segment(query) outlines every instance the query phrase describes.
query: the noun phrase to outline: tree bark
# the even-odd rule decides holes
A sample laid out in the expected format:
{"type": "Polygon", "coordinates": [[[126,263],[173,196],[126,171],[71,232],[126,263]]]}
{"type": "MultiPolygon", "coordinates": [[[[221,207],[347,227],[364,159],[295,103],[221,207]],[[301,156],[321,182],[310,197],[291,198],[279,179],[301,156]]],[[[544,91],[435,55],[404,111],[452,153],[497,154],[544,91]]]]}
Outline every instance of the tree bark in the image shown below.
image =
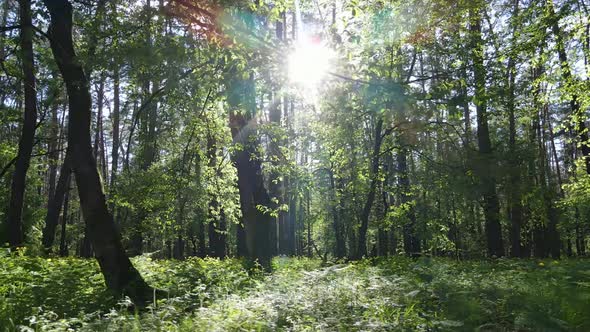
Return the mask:
{"type": "Polygon", "coordinates": [[[24,242],[24,234],[22,222],[22,215],[26,185],[26,175],[29,167],[34,141],[37,113],[36,88],[36,82],[34,68],[34,60],[32,40],[33,36],[33,31],[31,13],[31,0],[19,0],[20,21],[21,25],[20,42],[22,58],[22,66],[24,81],[24,91],[25,101],[24,120],[21,135],[19,141],[17,158],[11,184],[11,194],[8,212],[8,221],[9,245],[13,248],[22,246],[24,242]]]}
{"type": "Polygon", "coordinates": [[[81,207],[93,247],[107,286],[110,290],[119,295],[124,294],[132,298],[139,305],[147,303],[152,295],[152,290],[133,266],[124,251],[119,234],[107,206],[96,164],[92,151],[90,130],[91,116],[91,100],[88,81],[74,51],[72,31],[72,7],[68,0],[43,0],[50,13],[49,33],[52,52],[66,84],[69,100],[68,148],[71,152],[72,160],[72,168],[75,176],[79,194],[81,207]]]}

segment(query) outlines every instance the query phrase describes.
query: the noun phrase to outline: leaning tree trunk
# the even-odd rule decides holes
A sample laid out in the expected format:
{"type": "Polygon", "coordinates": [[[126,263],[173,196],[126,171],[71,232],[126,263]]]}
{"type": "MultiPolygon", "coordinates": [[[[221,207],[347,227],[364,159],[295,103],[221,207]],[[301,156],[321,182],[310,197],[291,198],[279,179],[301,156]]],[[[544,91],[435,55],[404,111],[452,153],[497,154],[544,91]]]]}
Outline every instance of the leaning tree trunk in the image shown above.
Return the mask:
{"type": "Polygon", "coordinates": [[[22,56],[22,65],[24,80],[24,86],[25,106],[23,126],[18,148],[18,156],[15,165],[15,169],[12,177],[11,190],[11,194],[8,213],[8,224],[9,242],[10,246],[14,248],[22,245],[24,241],[24,236],[22,224],[22,214],[24,197],[26,185],[26,175],[29,167],[34,141],[37,114],[36,111],[36,85],[34,69],[34,60],[32,42],[33,32],[31,14],[31,0],[19,0],[21,30],[20,41],[22,56]]]}
{"type": "Polygon", "coordinates": [[[50,40],[52,52],[65,82],[69,100],[68,149],[71,153],[72,161],[72,168],[75,176],[79,194],[81,208],[100,267],[105,279],[107,287],[115,293],[128,295],[139,304],[145,303],[150,298],[152,290],[145,282],[137,270],[133,267],[122,246],[121,239],[111,215],[108,210],[100,178],[92,152],[90,128],[91,118],[91,98],[89,90],[89,84],[82,67],[74,51],[72,32],[72,7],[68,0],[43,0],[50,13],[50,24],[48,32],[50,40]]]}

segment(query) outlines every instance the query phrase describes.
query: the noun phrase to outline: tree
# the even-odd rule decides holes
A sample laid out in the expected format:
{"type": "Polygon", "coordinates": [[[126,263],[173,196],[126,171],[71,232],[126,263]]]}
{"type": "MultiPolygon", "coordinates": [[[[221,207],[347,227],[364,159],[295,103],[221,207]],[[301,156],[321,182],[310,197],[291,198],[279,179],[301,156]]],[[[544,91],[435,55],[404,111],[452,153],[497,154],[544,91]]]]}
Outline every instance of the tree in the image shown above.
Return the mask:
{"type": "Polygon", "coordinates": [[[152,292],[139,273],[133,266],[125,253],[111,214],[109,213],[97,168],[95,159],[92,152],[90,129],[91,115],[91,99],[89,89],[89,85],[81,65],[76,59],[76,54],[73,46],[72,23],[72,7],[68,0],[59,1],[45,0],[44,2],[50,14],[51,19],[48,34],[50,38],[52,52],[66,85],[69,101],[68,147],[72,157],[72,169],[75,175],[83,214],[98,261],[104,276],[107,287],[117,294],[127,294],[139,304],[145,303],[150,297],[152,292]]]}
{"type": "Polygon", "coordinates": [[[479,150],[479,157],[478,164],[484,214],[485,216],[485,229],[488,254],[492,256],[500,257],[504,255],[501,226],[499,218],[499,212],[500,208],[496,188],[496,183],[493,177],[492,167],[494,159],[490,137],[488,121],[486,89],[486,75],[484,63],[484,46],[481,34],[481,20],[482,4],[478,2],[469,9],[469,24],[470,24],[474,85],[475,92],[474,99],[477,115],[477,134],[479,150]]]}
{"type": "Polygon", "coordinates": [[[9,242],[12,248],[22,246],[24,239],[24,235],[22,223],[22,217],[23,203],[26,187],[26,176],[30,163],[31,155],[33,149],[37,117],[37,104],[35,70],[33,50],[33,29],[31,15],[31,4],[30,0],[19,0],[19,8],[21,28],[20,42],[22,57],[23,80],[25,100],[24,120],[21,135],[18,146],[18,153],[12,178],[10,203],[9,207],[8,220],[9,242]]]}

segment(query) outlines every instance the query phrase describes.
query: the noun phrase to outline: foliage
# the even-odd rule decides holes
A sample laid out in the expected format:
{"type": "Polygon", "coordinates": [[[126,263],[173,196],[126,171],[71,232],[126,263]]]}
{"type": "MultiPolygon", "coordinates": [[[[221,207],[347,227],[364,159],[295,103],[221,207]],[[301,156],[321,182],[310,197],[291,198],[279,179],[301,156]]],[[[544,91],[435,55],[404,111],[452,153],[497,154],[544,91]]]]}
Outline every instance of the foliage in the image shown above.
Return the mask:
{"type": "Polygon", "coordinates": [[[277,257],[273,262],[274,272],[270,274],[244,268],[241,261],[191,258],[185,261],[167,260],[153,260],[146,256],[135,258],[134,263],[152,284],[170,293],[168,298],[158,300],[156,306],[141,314],[129,310],[126,301],[117,303],[104,287],[96,262],[71,258],[46,260],[19,255],[1,257],[0,286],[0,323],[7,332],[16,329],[27,330],[26,326],[41,331],[61,331],[73,328],[83,331],[113,331],[142,330],[182,331],[287,330],[297,331],[320,330],[497,330],[587,330],[590,326],[590,263],[586,260],[534,260],[456,261],[440,258],[384,258],[324,266],[317,260],[277,257]]]}

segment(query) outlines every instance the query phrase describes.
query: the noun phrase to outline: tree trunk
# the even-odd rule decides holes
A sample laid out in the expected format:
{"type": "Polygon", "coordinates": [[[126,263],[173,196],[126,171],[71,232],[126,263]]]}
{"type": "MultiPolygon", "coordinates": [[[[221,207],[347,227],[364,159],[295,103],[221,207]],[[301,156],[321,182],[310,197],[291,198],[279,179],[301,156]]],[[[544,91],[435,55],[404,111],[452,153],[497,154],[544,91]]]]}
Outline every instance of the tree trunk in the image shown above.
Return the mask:
{"type": "Polygon", "coordinates": [[[359,229],[358,246],[356,256],[358,260],[367,254],[366,236],[368,228],[370,213],[374,200],[379,179],[379,167],[381,146],[383,138],[382,128],[383,126],[383,119],[380,115],[375,127],[375,140],[371,159],[370,172],[370,185],[368,194],[360,218],[361,224],[359,229]]]}
{"type": "Polygon", "coordinates": [[[539,153],[540,151],[539,159],[541,163],[540,169],[541,179],[541,186],[543,193],[545,202],[545,206],[547,210],[547,224],[545,230],[545,238],[547,253],[556,259],[560,259],[560,245],[559,234],[557,229],[557,225],[559,220],[559,211],[554,201],[556,196],[555,187],[552,177],[550,166],[550,158],[548,153],[546,140],[547,134],[545,130],[548,118],[548,110],[549,106],[546,104],[542,107],[541,114],[542,124],[539,128],[539,153]]]}
{"type": "Polygon", "coordinates": [[[112,128],[112,145],[111,160],[112,158],[111,168],[110,189],[112,191],[116,183],[116,178],[118,170],[119,154],[120,136],[119,132],[120,122],[120,87],[119,66],[116,62],[113,69],[113,82],[114,86],[113,97],[112,128]]]}
{"type": "MultiPolygon", "coordinates": [[[[384,185],[387,181],[387,177],[378,187],[378,196],[382,199],[378,199],[376,205],[379,219],[380,217],[377,238],[377,256],[388,256],[388,232],[384,225],[386,221],[387,202],[386,201],[386,193],[384,190],[384,185]]],[[[385,166],[384,170],[384,174],[387,174],[387,170],[385,166]]]]}
{"type": "Polygon", "coordinates": [[[124,251],[118,231],[108,210],[96,164],[92,151],[90,130],[91,116],[91,99],[88,82],[73,47],[72,26],[72,7],[68,0],[43,0],[51,16],[48,34],[50,38],[52,52],[66,84],[69,100],[68,148],[71,152],[72,160],[72,168],[75,175],[82,211],[97,258],[108,288],[116,294],[126,294],[139,304],[145,304],[152,296],[152,290],[133,266],[124,251]]]}
{"type": "MultiPolygon", "coordinates": [[[[269,145],[269,157],[271,161],[272,170],[270,175],[269,194],[272,199],[271,206],[272,210],[278,210],[284,202],[283,182],[281,179],[281,175],[278,169],[283,161],[279,150],[280,148],[281,140],[274,135],[272,136],[269,145]]],[[[276,217],[272,217],[273,221],[271,227],[271,237],[270,250],[273,255],[277,253],[282,254],[286,254],[287,233],[284,215],[284,211],[277,211],[276,217]],[[277,237],[272,235],[278,234],[277,237]]],[[[270,123],[274,126],[273,131],[277,132],[281,125],[281,102],[280,98],[276,98],[271,101],[269,116],[270,123]]],[[[280,22],[277,22],[277,34],[280,26],[280,22]]]]}
{"type": "MultiPolygon", "coordinates": [[[[10,1],[13,1],[11,0],[4,0],[2,6],[2,17],[0,21],[0,26],[6,26],[7,21],[9,12],[10,10],[10,1]]],[[[5,52],[4,50],[6,38],[5,40],[5,31],[1,31],[0,34],[0,59],[5,59],[5,52]]],[[[5,96],[3,91],[0,101],[4,101],[5,96]]]]}
{"type": "Polygon", "coordinates": [[[46,216],[42,242],[46,253],[50,253],[54,242],[56,229],[59,221],[60,211],[64,202],[64,197],[69,189],[70,178],[71,174],[71,158],[67,152],[66,156],[60,170],[60,174],[56,188],[55,193],[49,202],[46,216]]]}
{"type": "Polygon", "coordinates": [[[580,257],[585,256],[586,252],[586,242],[585,225],[580,222],[580,214],[578,209],[576,207],[575,214],[575,221],[576,243],[576,248],[577,256],[580,257]]]}
{"type": "Polygon", "coordinates": [[[473,69],[475,85],[475,102],[477,117],[477,134],[479,150],[479,174],[483,203],[483,207],[485,219],[485,230],[487,246],[489,256],[500,257],[504,255],[501,226],[499,218],[499,200],[496,191],[496,183],[493,174],[493,155],[489,131],[488,123],[486,87],[486,73],[484,63],[484,47],[481,30],[481,10],[478,3],[469,11],[471,38],[472,36],[472,53],[473,69]]]}
{"type": "MultiPolygon", "coordinates": [[[[53,100],[53,103],[51,107],[51,112],[50,135],[48,147],[49,176],[48,183],[48,206],[51,201],[55,192],[56,181],[57,175],[57,166],[59,159],[59,132],[58,109],[58,104],[57,100],[53,100]]],[[[57,99],[58,92],[54,92],[55,99],[57,99]]],[[[53,76],[56,78],[56,75],[53,76]]]]}
{"type": "MultiPolygon", "coordinates": [[[[404,250],[407,256],[416,256],[420,254],[421,250],[420,240],[417,235],[416,222],[416,214],[413,206],[409,205],[407,207],[406,219],[404,223],[403,230],[404,250]]],[[[397,153],[397,162],[398,184],[401,192],[399,202],[402,205],[407,204],[411,204],[411,191],[407,161],[407,149],[403,148],[404,143],[402,139],[401,143],[402,147],[397,153]]]]}
{"type": "Polygon", "coordinates": [[[346,248],[344,234],[344,230],[341,223],[340,216],[339,205],[340,207],[340,200],[335,183],[334,174],[332,169],[330,169],[330,184],[331,186],[332,200],[331,204],[332,206],[333,228],[335,236],[335,243],[334,254],[336,258],[344,258],[346,255],[346,248]]]}
{"type": "MultiPolygon", "coordinates": [[[[104,76],[101,72],[99,82],[99,87],[97,93],[97,103],[96,122],[94,142],[93,150],[94,156],[97,161],[99,165],[99,169],[103,170],[105,165],[102,165],[101,149],[100,136],[102,128],[101,127],[103,106],[104,96],[104,76]]],[[[101,177],[106,181],[104,172],[101,177]]]]}
{"type": "Polygon", "coordinates": [[[206,252],[205,233],[205,220],[197,220],[198,224],[198,248],[197,252],[198,256],[202,258],[206,256],[206,252]]]}
{"type": "MultiPolygon", "coordinates": [[[[209,205],[209,212],[208,216],[209,222],[209,227],[208,231],[209,239],[209,254],[213,257],[224,258],[226,255],[225,249],[226,245],[226,235],[225,237],[226,225],[225,216],[217,197],[215,196],[211,198],[209,205]]],[[[207,145],[208,165],[212,170],[217,170],[217,144],[213,133],[208,133],[207,145]]],[[[216,172],[217,176],[221,176],[222,175],[216,172]]]]}
{"type": "MultiPolygon", "coordinates": [[[[508,77],[508,85],[507,108],[509,115],[509,158],[510,171],[509,178],[510,186],[508,200],[509,215],[511,222],[510,235],[511,249],[510,253],[511,257],[522,257],[521,246],[522,210],[521,185],[520,181],[521,177],[520,160],[520,156],[517,150],[516,139],[515,99],[515,84],[516,72],[515,55],[511,53],[509,58],[507,71],[508,77]]],[[[519,0],[514,0],[514,6],[512,15],[512,19],[515,20],[519,11],[519,0]]],[[[516,23],[512,22],[513,26],[513,43],[516,39],[517,30],[516,23]]]]}
{"type": "Polygon", "coordinates": [[[307,240],[306,244],[307,248],[307,256],[311,258],[312,256],[312,239],[311,218],[309,218],[311,210],[311,194],[309,189],[307,189],[305,194],[306,198],[306,210],[308,218],[307,227],[307,240]]]}
{"type": "Polygon", "coordinates": [[[242,149],[235,152],[234,159],[238,175],[238,185],[246,243],[247,257],[253,260],[257,260],[263,266],[270,268],[271,250],[270,232],[273,219],[270,215],[262,211],[258,207],[259,205],[269,207],[271,202],[263,180],[261,164],[260,160],[255,157],[251,157],[256,155],[258,140],[255,136],[256,132],[241,113],[230,112],[230,123],[232,127],[232,135],[235,142],[242,145],[242,149]]]}
{"type": "Polygon", "coordinates": [[[387,189],[393,177],[392,167],[393,163],[392,153],[387,153],[385,156],[383,171],[385,178],[380,188],[381,204],[381,209],[380,214],[381,222],[378,231],[378,239],[379,247],[378,254],[381,256],[387,256],[391,253],[390,233],[393,233],[393,228],[391,225],[387,225],[387,216],[390,205],[390,195],[387,189]]]}
{"type": "Polygon", "coordinates": [[[297,213],[296,187],[293,180],[288,176],[285,181],[285,196],[288,202],[288,212],[284,214],[285,221],[286,227],[286,237],[287,241],[286,246],[286,255],[292,256],[296,254],[296,211],[297,213]]]}
{"type": "Polygon", "coordinates": [[[70,178],[69,174],[67,177],[65,196],[63,207],[63,212],[61,228],[61,233],[60,244],[59,255],[62,257],[66,257],[68,254],[67,240],[66,233],[66,227],[68,219],[69,204],[70,178]]]}
{"type": "Polygon", "coordinates": [[[11,194],[8,212],[8,223],[9,243],[12,248],[22,246],[24,241],[24,232],[22,222],[22,216],[26,183],[26,175],[29,167],[34,141],[35,131],[37,116],[36,83],[34,68],[34,60],[32,40],[33,36],[33,31],[31,15],[31,0],[19,0],[20,22],[21,26],[20,40],[22,63],[25,104],[24,119],[21,135],[19,141],[17,158],[11,184],[11,194]]]}

